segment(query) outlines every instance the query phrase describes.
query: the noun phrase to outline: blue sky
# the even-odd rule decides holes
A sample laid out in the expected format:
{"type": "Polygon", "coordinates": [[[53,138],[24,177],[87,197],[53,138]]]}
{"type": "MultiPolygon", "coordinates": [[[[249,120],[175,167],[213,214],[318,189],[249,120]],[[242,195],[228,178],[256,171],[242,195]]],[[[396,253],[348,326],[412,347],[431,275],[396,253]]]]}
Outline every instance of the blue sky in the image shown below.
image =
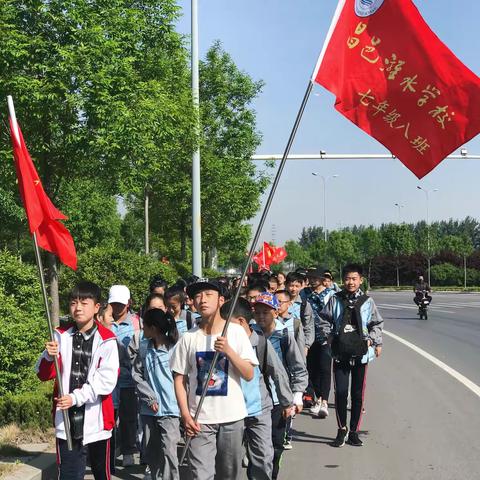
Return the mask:
{"type": "MultiPolygon", "coordinates": [[[[430,195],[430,220],[462,218],[468,215],[477,217],[480,173],[480,160],[447,160],[420,181],[397,160],[362,160],[312,161],[288,161],[263,231],[261,239],[270,241],[274,230],[276,243],[280,244],[289,239],[297,239],[303,226],[323,225],[323,194],[321,180],[311,175],[314,171],[326,175],[340,175],[328,183],[328,229],[334,229],[355,224],[379,224],[399,220],[398,209],[394,204],[401,203],[401,219],[408,222],[426,219],[426,197],[416,186],[439,190],[430,195]]],[[[201,57],[217,38],[240,68],[255,78],[265,81],[263,92],[253,105],[257,113],[258,128],[264,137],[257,154],[282,153],[337,4],[337,0],[246,0],[234,2],[225,0],[199,0],[199,40],[201,57]]],[[[334,96],[319,86],[315,86],[291,152],[301,154],[318,154],[321,149],[329,153],[386,153],[385,148],[349,122],[333,108],[334,96]]],[[[477,76],[480,72],[478,21],[480,17],[480,2],[472,0],[415,0],[415,4],[429,25],[440,38],[477,76]]],[[[190,1],[183,0],[178,2],[185,14],[178,24],[178,31],[188,34],[190,29],[190,1]]],[[[470,154],[480,154],[480,136],[465,145],[470,154]]]]}

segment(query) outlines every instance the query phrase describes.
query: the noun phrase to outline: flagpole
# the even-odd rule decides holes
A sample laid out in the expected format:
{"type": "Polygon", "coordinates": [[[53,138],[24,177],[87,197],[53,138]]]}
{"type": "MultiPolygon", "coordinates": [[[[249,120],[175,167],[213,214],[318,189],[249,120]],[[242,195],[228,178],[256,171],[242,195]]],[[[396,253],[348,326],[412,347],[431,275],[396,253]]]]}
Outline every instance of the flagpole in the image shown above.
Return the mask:
{"type": "MultiPolygon", "coordinates": [[[[294,140],[313,86],[313,81],[310,79],[292,129],[284,152],[273,183],[253,239],[250,248],[246,264],[243,270],[240,282],[241,287],[247,275],[254,253],[276,191],[292,145],[294,140]]],[[[206,395],[209,383],[219,357],[219,352],[216,350],[211,364],[194,417],[194,421],[197,422],[202,405],[206,395]]],[[[222,337],[226,336],[229,324],[240,294],[241,288],[237,288],[233,299],[231,302],[229,312],[222,333],[222,337]]],[[[180,464],[182,464],[188,451],[192,437],[187,437],[184,448],[181,455],[180,464]]]]}
{"type": "MultiPolygon", "coordinates": [[[[46,287],[44,279],[42,262],[35,232],[33,234],[33,241],[36,259],[42,291],[50,337],[51,342],[55,341],[54,329],[51,318],[48,302],[46,287]]],[[[68,413],[68,410],[64,409],[62,411],[65,428],[66,438],[68,450],[71,451],[73,447],[70,428],[70,421],[68,413]]],[[[64,396],[64,391],[62,383],[60,367],[58,361],[58,356],[53,356],[55,369],[58,394],[59,399],[64,396]]]]}
{"type": "MultiPolygon", "coordinates": [[[[51,342],[55,341],[54,328],[52,322],[49,308],[45,282],[43,274],[43,267],[35,231],[32,235],[35,255],[42,291],[50,338],[51,342]]],[[[19,138],[15,111],[12,97],[9,95],[7,99],[10,117],[12,120],[12,129],[17,141],[19,138]]],[[[63,418],[65,427],[67,446],[70,452],[73,448],[70,427],[70,422],[68,412],[68,410],[62,410],[63,418]]],[[[58,392],[59,397],[63,397],[64,393],[59,365],[57,356],[54,357],[54,362],[58,392]]]]}

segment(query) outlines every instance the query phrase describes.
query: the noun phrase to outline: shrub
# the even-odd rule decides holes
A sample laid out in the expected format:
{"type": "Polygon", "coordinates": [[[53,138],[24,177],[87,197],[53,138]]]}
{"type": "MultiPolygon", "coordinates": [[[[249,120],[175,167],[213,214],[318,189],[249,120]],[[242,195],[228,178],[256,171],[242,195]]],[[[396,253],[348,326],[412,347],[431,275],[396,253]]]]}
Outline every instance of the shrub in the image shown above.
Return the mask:
{"type": "Polygon", "coordinates": [[[41,352],[48,334],[40,288],[35,268],[27,264],[23,264],[14,256],[7,252],[0,252],[0,397],[7,393],[28,391],[37,383],[33,367],[34,363],[41,352]]]}
{"type": "Polygon", "coordinates": [[[41,385],[37,385],[37,389],[32,392],[17,394],[8,393],[0,398],[0,426],[4,426],[9,424],[14,423],[24,428],[36,428],[45,429],[52,426],[53,422],[52,417],[52,402],[51,393],[52,387],[51,382],[41,385]]]}
{"type": "Polygon", "coordinates": [[[75,272],[69,269],[63,269],[61,275],[61,291],[62,303],[65,309],[69,291],[78,281],[87,280],[97,283],[102,289],[105,299],[110,286],[116,284],[124,284],[129,287],[135,306],[141,305],[148,292],[149,283],[152,276],[159,274],[170,284],[175,282],[178,276],[175,269],[150,256],[129,250],[122,250],[115,248],[96,247],[80,254],[78,260],[78,270],[75,272]]]}

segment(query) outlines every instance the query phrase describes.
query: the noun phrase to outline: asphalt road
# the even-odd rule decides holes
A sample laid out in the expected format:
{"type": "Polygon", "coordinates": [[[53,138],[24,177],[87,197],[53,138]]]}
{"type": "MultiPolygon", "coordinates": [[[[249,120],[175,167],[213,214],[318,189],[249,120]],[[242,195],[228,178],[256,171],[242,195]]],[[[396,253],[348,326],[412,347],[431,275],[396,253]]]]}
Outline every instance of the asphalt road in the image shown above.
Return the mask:
{"type": "MultiPolygon", "coordinates": [[[[346,445],[340,449],[329,446],[336,434],[335,411],[330,407],[330,416],[324,420],[315,419],[306,413],[299,416],[294,423],[295,434],[293,450],[285,452],[280,479],[310,480],[315,479],[395,480],[399,479],[432,480],[480,479],[480,449],[478,440],[480,429],[480,398],[456,379],[433,363],[398,341],[385,335],[383,355],[369,366],[366,394],[366,412],[361,429],[365,445],[359,448],[346,445]]],[[[372,292],[385,322],[385,329],[416,345],[462,374],[476,384],[480,386],[480,320],[479,316],[480,294],[434,294],[428,320],[419,320],[410,293],[394,293],[372,292]]],[[[118,478],[131,480],[142,477],[142,467],[119,468],[118,478]]],[[[189,478],[184,473],[181,480],[189,478]]],[[[333,403],[333,391],[329,399],[333,403]]]]}

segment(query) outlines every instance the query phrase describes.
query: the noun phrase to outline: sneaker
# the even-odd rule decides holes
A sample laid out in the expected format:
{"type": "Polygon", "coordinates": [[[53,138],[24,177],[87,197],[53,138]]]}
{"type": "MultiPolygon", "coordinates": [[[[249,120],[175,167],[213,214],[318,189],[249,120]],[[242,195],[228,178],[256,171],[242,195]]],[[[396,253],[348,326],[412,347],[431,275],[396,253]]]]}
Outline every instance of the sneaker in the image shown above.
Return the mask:
{"type": "Polygon", "coordinates": [[[248,468],[249,464],[249,460],[247,455],[244,455],[242,459],[242,467],[244,468],[248,468]]]}
{"type": "Polygon", "coordinates": [[[363,442],[359,437],[358,433],[356,432],[351,431],[348,436],[348,438],[347,442],[349,445],[356,446],[358,447],[363,446],[363,442]]]}
{"type": "Polygon", "coordinates": [[[283,449],[286,450],[292,450],[293,448],[292,442],[289,440],[285,440],[283,445],[283,449]]]}
{"type": "Polygon", "coordinates": [[[149,466],[147,466],[144,473],[143,480],[152,480],[152,478],[151,471],[149,466]]]}
{"type": "Polygon", "coordinates": [[[329,413],[328,408],[328,403],[326,400],[322,400],[320,409],[319,410],[319,417],[323,419],[327,417],[328,417],[329,413]]]}
{"type": "Polygon", "coordinates": [[[332,446],[337,447],[343,447],[345,444],[345,440],[349,431],[346,429],[338,429],[337,436],[335,440],[333,441],[332,446]]]}
{"type": "Polygon", "coordinates": [[[125,467],[131,466],[135,465],[135,460],[133,454],[124,454],[123,456],[122,465],[125,467]]]}
{"type": "Polygon", "coordinates": [[[310,412],[312,415],[319,416],[320,411],[322,406],[322,402],[320,398],[319,400],[315,401],[311,408],[310,407],[310,412]]]}

